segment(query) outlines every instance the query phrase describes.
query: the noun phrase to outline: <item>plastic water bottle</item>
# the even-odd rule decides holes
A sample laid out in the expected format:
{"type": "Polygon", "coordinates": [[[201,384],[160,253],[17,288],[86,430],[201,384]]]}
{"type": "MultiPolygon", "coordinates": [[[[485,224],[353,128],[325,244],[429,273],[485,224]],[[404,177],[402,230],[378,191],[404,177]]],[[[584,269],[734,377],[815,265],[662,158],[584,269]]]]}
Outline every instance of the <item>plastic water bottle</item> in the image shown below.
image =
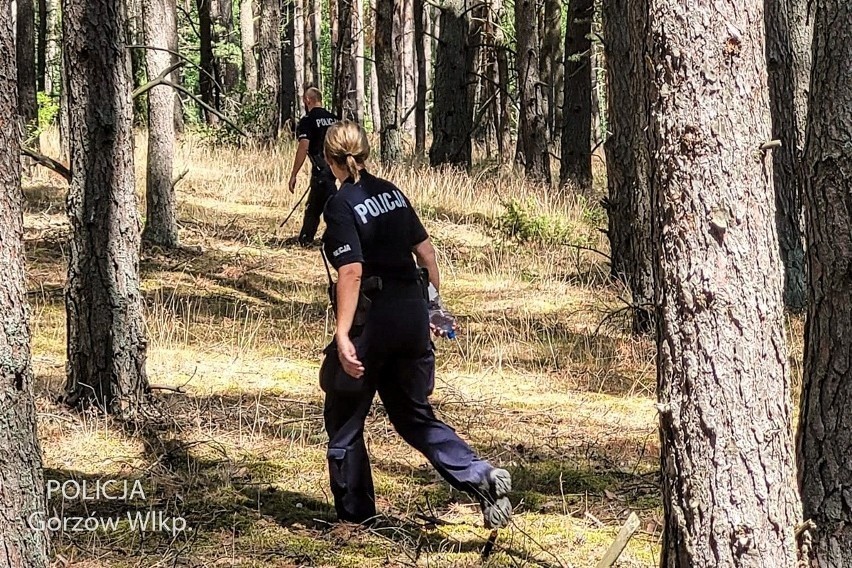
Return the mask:
{"type": "Polygon", "coordinates": [[[440,297],[436,294],[433,299],[430,292],[430,300],[428,306],[429,320],[431,325],[443,332],[443,336],[449,339],[455,339],[455,330],[454,330],[456,319],[446,308],[441,301],[440,297]]]}

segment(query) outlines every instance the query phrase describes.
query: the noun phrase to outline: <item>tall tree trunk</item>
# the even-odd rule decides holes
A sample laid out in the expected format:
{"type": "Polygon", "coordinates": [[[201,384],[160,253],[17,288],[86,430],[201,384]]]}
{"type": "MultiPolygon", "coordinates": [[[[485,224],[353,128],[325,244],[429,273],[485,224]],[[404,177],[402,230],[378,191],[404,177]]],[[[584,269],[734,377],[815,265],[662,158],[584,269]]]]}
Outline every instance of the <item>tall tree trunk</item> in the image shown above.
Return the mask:
{"type": "Polygon", "coordinates": [[[422,156],[425,152],[426,128],[427,67],[426,52],[426,45],[429,41],[424,32],[425,22],[425,0],[413,0],[414,38],[416,53],[416,68],[417,72],[416,81],[417,88],[416,107],[414,112],[415,134],[415,155],[422,156]]]}
{"type": "Polygon", "coordinates": [[[66,163],[70,161],[70,113],[68,95],[68,80],[64,53],[67,48],[63,46],[61,52],[62,56],[60,59],[60,79],[61,83],[59,87],[60,93],[59,116],[60,149],[62,156],[66,163]]]}
{"type": "Polygon", "coordinates": [[[259,130],[263,139],[267,141],[271,141],[277,138],[279,128],[281,92],[281,38],[279,33],[281,20],[280,5],[279,0],[260,0],[260,11],[259,18],[260,26],[257,45],[258,53],[258,74],[259,90],[263,95],[265,103],[263,115],[259,120],[259,130]]]}
{"type": "Polygon", "coordinates": [[[60,29],[58,2],[57,0],[46,0],[47,29],[46,42],[46,62],[44,82],[44,92],[52,96],[58,95],[61,82],[60,78],[61,56],[59,39],[60,29]]]}
{"type": "Polygon", "coordinates": [[[567,28],[565,40],[565,87],[561,147],[560,185],[573,184],[584,194],[591,189],[592,179],[591,154],[591,125],[592,115],[591,98],[591,44],[590,37],[594,4],[593,0],[576,0],[571,2],[567,15],[567,28]]]}
{"type": "Polygon", "coordinates": [[[468,17],[468,6],[465,0],[445,0],[440,7],[440,37],[436,50],[433,114],[432,118],[433,140],[430,152],[430,161],[432,165],[450,164],[470,168],[472,159],[472,114],[469,87],[471,68],[473,63],[468,43],[469,26],[468,17]]]}
{"type": "Polygon", "coordinates": [[[308,83],[322,91],[324,87],[322,72],[323,66],[321,46],[322,28],[322,9],[321,0],[306,0],[311,7],[311,12],[309,20],[306,24],[306,38],[309,38],[311,46],[310,54],[311,58],[306,68],[311,70],[312,78],[308,83]]]}
{"type": "Polygon", "coordinates": [[[18,111],[21,118],[28,128],[35,128],[38,116],[38,107],[36,91],[35,22],[35,14],[33,0],[17,0],[16,40],[17,64],[18,111]]]}
{"type": "Polygon", "coordinates": [[[371,116],[374,134],[382,131],[382,122],[380,106],[380,101],[377,71],[378,66],[376,60],[376,50],[374,47],[373,52],[373,58],[374,60],[371,66],[370,77],[370,92],[371,116]]]}
{"type": "Polygon", "coordinates": [[[405,93],[405,104],[401,110],[407,115],[404,124],[404,129],[409,135],[414,136],[416,128],[415,119],[412,109],[416,103],[416,94],[417,90],[415,68],[416,70],[416,55],[415,44],[419,39],[415,39],[414,22],[414,0],[400,0],[403,9],[402,14],[402,54],[403,82],[405,93]]]}
{"type": "Polygon", "coordinates": [[[560,104],[562,96],[558,89],[559,85],[564,85],[564,75],[562,31],[562,4],[560,0],[544,0],[544,10],[541,28],[543,32],[541,40],[540,74],[544,92],[547,111],[547,123],[550,129],[550,138],[554,139],[558,137],[559,126],[561,122],[557,120],[557,108],[560,104]]]}
{"type": "Polygon", "coordinates": [[[47,67],[48,18],[47,0],[38,0],[38,18],[37,16],[38,25],[36,47],[36,71],[37,91],[41,92],[45,92],[45,78],[47,67]]]}
{"type": "MultiPolygon", "coordinates": [[[[9,567],[44,568],[48,566],[48,532],[33,530],[26,521],[34,515],[44,520],[46,508],[40,451],[36,431],[36,412],[33,400],[33,377],[30,364],[30,342],[26,302],[26,280],[24,268],[23,227],[23,195],[20,189],[20,137],[18,128],[8,125],[0,131],[0,223],[0,264],[3,268],[3,276],[0,280],[0,311],[4,320],[0,330],[0,429],[0,500],[0,519],[0,566],[9,567]]],[[[18,111],[17,104],[14,33],[11,3],[4,3],[0,11],[0,117],[15,117],[18,111]]]]}
{"type": "Polygon", "coordinates": [[[295,70],[295,97],[293,102],[295,113],[294,117],[297,121],[301,113],[301,98],[305,90],[306,65],[305,64],[305,24],[306,20],[305,15],[305,0],[294,0],[293,41],[293,59],[295,70]]]}
{"type": "Polygon", "coordinates": [[[795,568],[796,564],[795,528],[800,518],[796,492],[791,427],[791,396],[780,284],[781,266],[772,216],[771,161],[758,148],[770,137],[769,102],[763,55],[763,0],[695,5],[686,19],[679,1],[649,0],[645,18],[630,18],[646,48],[635,56],[645,62],[635,77],[647,82],[650,104],[649,144],[657,305],[661,307],[658,328],[658,378],[665,526],[661,564],[665,568],[708,566],[795,568]]]}
{"type": "MultiPolygon", "coordinates": [[[[512,102],[508,89],[510,81],[509,54],[502,26],[496,26],[495,49],[497,84],[501,86],[498,93],[499,99],[499,109],[496,126],[498,153],[501,161],[508,160],[510,153],[511,142],[510,131],[510,110],[512,102]]],[[[502,21],[504,10],[502,0],[492,0],[496,22],[502,21]]]]}
{"type": "MultiPolygon", "coordinates": [[[[234,41],[234,15],[233,0],[218,0],[218,20],[217,22],[221,29],[219,33],[218,43],[228,55],[237,47],[234,41]]],[[[239,67],[232,59],[230,54],[223,58],[218,58],[217,66],[221,85],[224,91],[223,95],[231,93],[238,83],[239,79],[239,67]]]]}
{"type": "Polygon", "coordinates": [[[281,5],[282,11],[282,19],[284,23],[284,34],[281,45],[281,56],[280,60],[281,70],[280,122],[282,127],[288,124],[292,126],[291,131],[295,130],[294,126],[297,94],[296,86],[297,82],[297,69],[295,65],[295,0],[284,0],[281,5]]]}
{"type": "MultiPolygon", "coordinates": [[[[148,91],[148,138],[145,227],[142,236],[143,240],[172,249],[178,245],[178,229],[176,215],[176,199],[172,180],[175,145],[175,95],[171,87],[160,86],[148,91]]],[[[143,5],[144,44],[177,52],[177,21],[175,0],[146,0],[143,5]]],[[[155,77],[178,60],[169,52],[156,50],[145,50],[148,77],[155,77]]]]}
{"type": "Polygon", "coordinates": [[[810,86],[810,105],[805,148],[805,202],[808,262],[809,297],[805,335],[804,375],[800,420],[798,452],[804,516],[815,521],[817,527],[813,537],[814,568],[845,568],[852,565],[852,516],[849,497],[852,492],[852,471],[849,466],[852,453],[852,348],[852,278],[852,109],[852,78],[848,72],[848,62],[852,54],[852,5],[839,0],[825,0],[815,4],[813,55],[813,67],[810,86]]]}
{"type": "MultiPolygon", "coordinates": [[[[126,44],[131,45],[144,45],[143,30],[142,3],[147,0],[125,0],[123,6],[126,10],[127,15],[125,23],[126,44]]],[[[130,51],[128,59],[128,72],[130,76],[132,89],[136,89],[147,82],[145,55],[144,50],[135,49],[130,51]]],[[[147,120],[147,109],[144,97],[138,97],[133,100],[133,118],[136,124],[145,124],[147,120]]]]}
{"type": "Polygon", "coordinates": [[[258,91],[257,62],[254,51],[256,44],[255,31],[254,0],[241,0],[240,7],[240,21],[242,52],[243,74],[247,92],[252,93],[258,91]]]}
{"type": "Polygon", "coordinates": [[[125,416],[137,414],[150,395],[145,366],[147,344],[140,291],[139,264],[140,233],[134,178],[132,136],[132,107],[127,67],[128,55],[124,47],[124,15],[113,0],[64,0],[62,13],[65,68],[74,70],[67,78],[70,124],[70,165],[74,175],[69,189],[68,212],[72,230],[66,291],[68,359],[67,367],[66,400],[71,405],[96,405],[109,413],[125,416]]]}
{"type": "MultiPolygon", "coordinates": [[[[199,20],[200,64],[199,81],[200,97],[203,102],[212,107],[216,107],[214,55],[213,50],[213,37],[211,7],[213,0],[196,0],[196,4],[199,20]]],[[[217,117],[201,108],[202,115],[208,124],[217,124],[217,117]]]]}
{"type": "Polygon", "coordinates": [[[776,222],[779,235],[781,257],[784,265],[784,303],[793,311],[802,311],[805,306],[805,266],[802,219],[802,186],[804,182],[802,168],[807,110],[807,92],[810,75],[811,43],[811,26],[806,22],[807,0],[766,0],[766,61],[768,70],[773,129],[773,138],[781,140],[782,145],[772,151],[776,204],[776,222]]]}
{"type": "Polygon", "coordinates": [[[636,27],[626,25],[630,21],[629,0],[607,0],[603,5],[604,44],[609,92],[607,97],[609,134],[605,145],[608,191],[604,204],[608,217],[608,234],[611,254],[611,277],[623,282],[631,292],[633,307],[633,331],[639,335],[654,330],[654,288],[650,208],[648,157],[643,137],[647,124],[648,111],[644,85],[635,79],[643,72],[644,61],[640,56],[644,39],[636,31],[636,27]]]}
{"type": "Polygon", "coordinates": [[[365,110],[365,33],[366,29],[364,15],[364,9],[363,0],[353,0],[353,6],[354,14],[352,18],[352,32],[354,40],[354,47],[351,66],[353,66],[354,82],[355,120],[360,124],[364,124],[365,110]]]}
{"type": "Polygon", "coordinates": [[[313,0],[302,0],[303,4],[303,36],[304,46],[303,50],[304,62],[304,87],[315,86],[319,72],[317,65],[316,55],[317,33],[314,27],[313,0]]]}
{"type": "Polygon", "coordinates": [[[397,102],[396,98],[398,85],[393,45],[393,15],[394,0],[376,0],[375,25],[375,62],[378,87],[378,97],[381,124],[380,135],[381,159],[384,164],[390,164],[398,162],[402,157],[402,151],[397,102]]]}
{"type": "Polygon", "coordinates": [[[354,90],[355,78],[352,56],[353,56],[352,15],[353,0],[337,0],[337,18],[339,23],[337,33],[337,48],[334,52],[335,67],[333,81],[334,86],[333,93],[333,111],[344,119],[354,119],[356,115],[354,90]]]}
{"type": "Polygon", "coordinates": [[[535,4],[532,0],[515,0],[515,24],[517,40],[517,53],[516,66],[518,74],[519,126],[518,140],[519,156],[522,160],[527,176],[534,180],[550,183],[550,162],[549,157],[547,116],[542,102],[547,98],[542,91],[542,87],[539,77],[539,46],[535,4]]]}

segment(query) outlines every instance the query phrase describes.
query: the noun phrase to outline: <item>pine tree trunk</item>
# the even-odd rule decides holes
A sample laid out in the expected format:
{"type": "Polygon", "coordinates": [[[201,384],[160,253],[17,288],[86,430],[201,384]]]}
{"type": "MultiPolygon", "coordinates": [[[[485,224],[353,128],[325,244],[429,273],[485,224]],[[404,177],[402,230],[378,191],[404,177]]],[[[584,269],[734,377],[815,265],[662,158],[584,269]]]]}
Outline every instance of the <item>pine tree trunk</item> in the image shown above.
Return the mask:
{"type": "Polygon", "coordinates": [[[564,73],[563,56],[561,0],[545,0],[542,26],[543,34],[541,40],[540,74],[546,100],[546,107],[548,111],[547,119],[550,130],[550,139],[557,139],[560,122],[557,117],[562,95],[558,88],[564,84],[564,73]]]}
{"type": "MultiPolygon", "coordinates": [[[[175,95],[171,87],[160,86],[148,91],[148,140],[145,227],[142,236],[143,240],[168,248],[177,247],[179,239],[176,212],[176,199],[172,181],[175,146],[175,95]]],[[[177,51],[177,29],[175,0],[146,0],[143,4],[143,25],[146,45],[177,51]]],[[[156,77],[178,59],[167,51],[145,50],[148,77],[156,77]]]]}
{"type": "Polygon", "coordinates": [[[381,159],[384,164],[397,163],[402,157],[402,151],[398,111],[396,98],[398,81],[396,74],[393,44],[393,12],[394,0],[376,0],[375,41],[375,63],[377,80],[381,127],[380,132],[381,159]]]}
{"type": "Polygon", "coordinates": [[[417,90],[416,107],[414,112],[415,134],[415,152],[417,156],[422,156],[425,152],[426,128],[427,69],[426,52],[425,47],[428,40],[424,33],[425,21],[425,0],[413,0],[414,36],[416,55],[416,65],[417,75],[416,80],[417,90]]]}
{"type": "MultiPolygon", "coordinates": [[[[510,159],[511,138],[510,131],[510,110],[512,102],[508,89],[510,82],[509,54],[505,44],[506,40],[502,27],[496,26],[495,49],[497,83],[500,87],[499,92],[499,107],[496,126],[498,151],[501,162],[510,159]]],[[[502,21],[504,10],[502,0],[492,0],[494,14],[497,22],[502,21]]]]}
{"type": "Polygon", "coordinates": [[[468,6],[465,0],[445,0],[440,7],[440,37],[436,49],[433,114],[432,119],[433,142],[430,151],[430,161],[432,166],[448,164],[470,168],[472,160],[472,112],[469,91],[469,82],[473,64],[471,52],[468,45],[469,24],[468,19],[468,6]]]}
{"type": "Polygon", "coordinates": [[[647,133],[651,162],[652,228],[660,321],[658,325],[658,377],[665,526],[661,566],[668,568],[715,566],[750,568],[794,568],[796,564],[795,528],[800,519],[796,492],[791,426],[791,392],[781,293],[781,267],[772,215],[771,158],[758,149],[770,136],[769,102],[764,58],[763,1],[753,0],[692,6],[687,19],[681,3],[673,0],[648,0],[647,19],[630,18],[646,48],[635,56],[646,63],[636,75],[647,80],[651,122],[647,133]]]}
{"type": "Polygon", "coordinates": [[[776,217],[782,261],[784,265],[784,297],[786,306],[796,312],[804,310],[806,297],[805,284],[805,266],[802,219],[802,165],[807,109],[807,88],[810,77],[811,46],[810,41],[810,25],[806,23],[807,0],[766,0],[766,26],[767,44],[766,61],[769,74],[770,97],[773,126],[773,138],[781,140],[782,145],[772,151],[777,212],[776,217]]]}
{"type": "Polygon", "coordinates": [[[333,111],[344,119],[354,119],[356,115],[354,89],[355,78],[352,58],[353,56],[352,14],[353,0],[337,0],[337,18],[339,23],[337,33],[337,48],[334,52],[335,67],[333,81],[334,86],[333,93],[333,111]]]}
{"type": "MultiPolygon", "coordinates": [[[[215,75],[214,62],[211,7],[213,0],[196,0],[199,22],[200,62],[199,81],[200,97],[203,102],[212,107],[216,107],[214,79],[215,75]]],[[[217,117],[201,108],[202,115],[208,124],[216,124],[217,117]]]]}
{"type": "Polygon", "coordinates": [[[415,117],[412,109],[416,103],[417,92],[416,77],[416,59],[414,21],[414,0],[401,0],[404,9],[402,14],[403,18],[402,41],[402,60],[404,76],[405,106],[401,109],[407,116],[404,124],[405,132],[414,137],[416,128],[415,117]]]}
{"type": "Polygon", "coordinates": [[[607,97],[609,134],[605,145],[608,191],[604,204],[608,217],[608,236],[611,250],[611,277],[621,281],[630,289],[634,308],[632,320],[634,333],[641,334],[654,330],[654,288],[649,188],[648,155],[642,136],[647,126],[647,104],[644,85],[636,79],[643,71],[644,62],[640,56],[644,39],[626,24],[630,21],[629,0],[609,0],[603,4],[603,20],[609,93],[607,97]]]}
{"type": "Polygon", "coordinates": [[[284,0],[281,4],[281,16],[284,23],[284,36],[281,43],[280,71],[281,75],[280,116],[280,127],[294,123],[296,119],[297,81],[297,69],[295,63],[295,8],[296,0],[284,0]]]}
{"type": "Polygon", "coordinates": [[[243,72],[246,88],[246,92],[251,93],[256,92],[258,88],[257,73],[257,63],[254,51],[256,45],[254,15],[254,0],[241,0],[240,7],[240,21],[242,50],[243,72]]]}
{"type": "Polygon", "coordinates": [[[312,52],[313,55],[310,67],[313,75],[313,85],[322,91],[324,87],[322,72],[323,67],[321,47],[322,25],[322,7],[321,0],[309,0],[311,7],[311,29],[306,31],[306,36],[311,36],[312,52]]]}
{"type": "Polygon", "coordinates": [[[54,96],[58,95],[61,84],[59,67],[61,67],[61,56],[59,40],[59,34],[60,28],[58,2],[57,0],[46,0],[47,27],[46,46],[46,63],[44,83],[44,91],[49,95],[54,96]]]}
{"type": "Polygon", "coordinates": [[[63,45],[60,60],[60,89],[59,122],[60,144],[61,157],[66,161],[66,163],[70,161],[70,115],[68,95],[68,80],[64,53],[66,49],[63,45]]]}
{"type": "MultiPolygon", "coordinates": [[[[234,13],[233,0],[219,0],[219,5],[218,14],[219,18],[218,23],[222,28],[220,34],[219,41],[222,47],[229,53],[237,48],[233,38],[234,34],[234,13]]],[[[239,66],[228,57],[223,59],[219,59],[218,64],[220,82],[224,91],[222,95],[229,94],[237,87],[239,80],[239,66]]]]}
{"type": "Polygon", "coordinates": [[[571,2],[567,15],[567,28],[565,40],[565,86],[561,149],[560,185],[572,184],[583,193],[590,191],[592,182],[591,153],[592,94],[591,89],[591,42],[588,37],[591,32],[593,13],[593,0],[577,0],[571,2]]]}
{"type": "Polygon", "coordinates": [[[302,0],[303,6],[303,36],[304,46],[303,50],[304,64],[304,88],[317,85],[316,84],[319,73],[316,63],[315,42],[316,33],[314,29],[313,0],[302,0]]]}
{"type": "Polygon", "coordinates": [[[17,66],[18,111],[23,122],[33,128],[38,118],[38,108],[36,91],[35,24],[35,14],[33,0],[17,0],[16,40],[17,66]]]}
{"type": "Polygon", "coordinates": [[[374,134],[382,131],[382,123],[380,105],[380,101],[377,72],[376,51],[374,47],[373,52],[373,56],[374,60],[370,72],[370,94],[371,116],[374,134]]]}
{"type": "Polygon", "coordinates": [[[294,103],[296,112],[294,118],[298,120],[301,108],[301,98],[305,90],[306,67],[305,60],[306,53],[305,48],[305,30],[306,26],[305,9],[305,0],[294,0],[293,44],[293,57],[295,69],[295,99],[294,103]]]}
{"type": "MultiPolygon", "coordinates": [[[[23,195],[20,189],[20,134],[18,128],[8,127],[0,129],[0,222],[0,264],[3,268],[3,276],[0,280],[0,312],[4,320],[0,328],[0,442],[0,536],[0,566],[9,567],[44,568],[48,566],[48,532],[32,530],[27,521],[34,515],[41,520],[47,518],[41,458],[36,429],[36,412],[33,400],[33,378],[30,362],[30,342],[26,301],[26,280],[24,266],[23,227],[23,195]]],[[[17,104],[14,35],[10,2],[6,3],[0,13],[0,98],[0,117],[15,117],[18,111],[17,104]]]]}
{"type": "MultiPolygon", "coordinates": [[[[123,5],[127,12],[125,23],[125,40],[128,45],[144,45],[143,30],[142,4],[144,0],[125,0],[123,5]]],[[[128,71],[131,81],[132,90],[138,88],[148,82],[146,71],[145,52],[139,48],[129,51],[128,64],[128,71]]],[[[144,97],[138,97],[133,100],[133,117],[135,124],[145,124],[147,120],[147,109],[144,97]]]]}
{"type": "Polygon", "coordinates": [[[281,16],[279,0],[260,0],[259,29],[257,46],[258,54],[258,76],[259,92],[262,93],[265,104],[263,114],[259,120],[259,130],[261,138],[267,141],[271,141],[277,138],[279,127],[281,96],[281,38],[279,33],[281,22],[281,16]]]}
{"type": "Polygon", "coordinates": [[[550,183],[550,162],[549,158],[547,117],[543,102],[546,98],[538,75],[539,67],[539,46],[535,4],[532,0],[515,0],[515,21],[517,44],[516,66],[518,74],[519,125],[518,139],[519,157],[522,161],[527,176],[534,180],[550,183]]]}
{"type": "Polygon", "coordinates": [[[363,0],[353,0],[353,6],[354,14],[352,18],[352,32],[354,40],[354,50],[352,60],[352,64],[354,72],[354,82],[355,120],[360,124],[364,124],[365,112],[365,36],[365,30],[364,9],[363,0]]]}
{"type": "Polygon", "coordinates": [[[849,507],[852,490],[852,471],[850,467],[852,431],[852,416],[849,411],[852,400],[852,294],[852,107],[852,83],[847,64],[852,54],[852,6],[841,0],[825,0],[815,4],[812,78],[804,163],[806,184],[804,194],[807,234],[809,297],[805,335],[804,374],[798,449],[804,516],[815,521],[817,528],[813,535],[814,568],[845,568],[852,565],[852,514],[849,507]]]}
{"type": "Polygon", "coordinates": [[[38,25],[36,47],[36,71],[37,91],[41,92],[45,92],[45,78],[47,66],[48,17],[47,0],[38,0],[38,13],[37,17],[38,25]]]}
{"type": "Polygon", "coordinates": [[[127,70],[128,55],[124,47],[125,18],[116,0],[63,0],[63,38],[66,69],[75,70],[68,77],[72,182],[69,188],[68,212],[72,230],[66,291],[68,358],[67,369],[66,400],[69,405],[96,406],[112,414],[129,417],[139,412],[149,396],[149,387],[145,371],[146,341],[139,273],[140,232],[134,183],[130,81],[127,70]]]}

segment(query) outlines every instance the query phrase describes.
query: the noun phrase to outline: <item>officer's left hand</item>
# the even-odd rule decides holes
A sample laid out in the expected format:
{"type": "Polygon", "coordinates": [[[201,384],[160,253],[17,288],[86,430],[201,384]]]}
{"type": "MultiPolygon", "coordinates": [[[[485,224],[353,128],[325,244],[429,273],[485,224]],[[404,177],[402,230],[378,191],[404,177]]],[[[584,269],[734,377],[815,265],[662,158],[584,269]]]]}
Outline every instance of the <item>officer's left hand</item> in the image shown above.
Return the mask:
{"type": "Polygon", "coordinates": [[[337,337],[337,343],[339,360],[346,374],[354,378],[359,379],[363,376],[365,370],[363,365],[358,358],[357,352],[355,347],[351,340],[347,337],[337,337]]]}
{"type": "Polygon", "coordinates": [[[292,175],[289,181],[289,190],[291,194],[294,193],[295,188],[297,181],[297,177],[296,175],[292,175]]]}

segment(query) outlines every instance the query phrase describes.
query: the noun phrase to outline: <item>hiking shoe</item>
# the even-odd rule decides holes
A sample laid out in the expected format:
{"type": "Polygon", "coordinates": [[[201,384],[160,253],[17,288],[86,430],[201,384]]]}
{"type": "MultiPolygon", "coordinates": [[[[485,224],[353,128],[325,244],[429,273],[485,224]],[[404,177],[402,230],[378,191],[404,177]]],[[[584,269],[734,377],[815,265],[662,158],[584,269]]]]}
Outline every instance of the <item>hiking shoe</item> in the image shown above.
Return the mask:
{"type": "Polygon", "coordinates": [[[507,526],[512,516],[512,505],[507,495],[511,490],[511,475],[506,469],[494,468],[487,474],[485,479],[478,488],[481,508],[486,528],[496,529],[507,526]]]}

